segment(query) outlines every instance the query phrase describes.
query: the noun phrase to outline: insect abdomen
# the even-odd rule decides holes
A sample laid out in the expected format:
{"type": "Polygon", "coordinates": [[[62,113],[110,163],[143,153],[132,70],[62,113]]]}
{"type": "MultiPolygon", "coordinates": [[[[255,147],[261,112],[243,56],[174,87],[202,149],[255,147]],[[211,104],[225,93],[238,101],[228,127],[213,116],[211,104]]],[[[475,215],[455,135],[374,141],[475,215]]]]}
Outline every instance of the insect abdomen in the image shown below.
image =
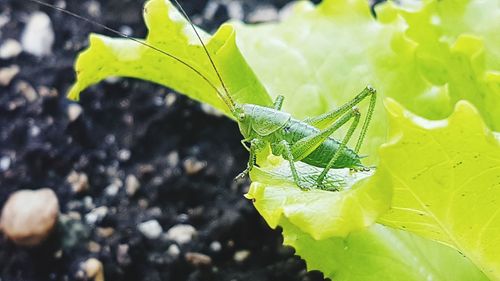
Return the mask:
{"type": "MultiPolygon", "coordinates": [[[[332,138],[328,138],[323,142],[310,154],[300,161],[316,167],[324,168],[332,158],[340,146],[340,142],[332,138]]],[[[316,133],[320,130],[316,128],[298,120],[291,119],[288,124],[275,133],[279,134],[278,138],[284,139],[292,145],[299,140],[316,133]]],[[[361,163],[360,158],[352,149],[346,147],[343,151],[338,159],[334,163],[333,168],[355,168],[364,167],[361,163]]]]}

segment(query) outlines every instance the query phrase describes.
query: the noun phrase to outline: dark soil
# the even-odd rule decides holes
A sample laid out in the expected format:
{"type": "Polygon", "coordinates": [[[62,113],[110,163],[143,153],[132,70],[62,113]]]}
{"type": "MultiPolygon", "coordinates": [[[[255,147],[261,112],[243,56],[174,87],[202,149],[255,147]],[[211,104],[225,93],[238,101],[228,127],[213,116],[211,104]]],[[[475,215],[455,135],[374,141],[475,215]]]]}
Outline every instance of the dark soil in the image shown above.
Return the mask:
{"type": "MultiPolygon", "coordinates": [[[[269,228],[248,200],[243,198],[249,182],[234,183],[233,178],[244,169],[248,155],[240,143],[241,136],[235,123],[226,118],[207,113],[199,104],[160,86],[129,79],[103,82],[84,92],[80,104],[84,112],[74,121],[70,121],[67,113],[71,102],[65,98],[65,93],[75,77],[72,68],[77,52],[86,46],[89,32],[105,33],[100,29],[48,8],[42,8],[25,0],[0,0],[0,13],[10,19],[1,29],[0,42],[10,37],[19,41],[27,18],[32,11],[41,10],[50,16],[56,37],[51,55],[38,58],[23,52],[16,57],[0,61],[0,68],[16,64],[21,70],[7,86],[0,86],[0,163],[0,207],[12,192],[22,189],[52,188],[58,196],[62,215],[57,230],[44,244],[32,249],[18,247],[4,238],[0,238],[0,280],[88,280],[82,272],[81,263],[94,256],[104,264],[105,280],[324,280],[320,272],[306,273],[304,262],[294,255],[293,249],[282,246],[280,231],[269,228]],[[138,229],[138,224],[150,220],[157,220],[165,232],[177,224],[188,224],[196,227],[197,234],[189,243],[178,245],[181,254],[176,255],[167,249],[177,242],[164,238],[148,239],[138,229]],[[87,190],[75,192],[66,179],[70,173],[75,172],[87,174],[90,184],[87,190]],[[140,187],[135,194],[127,194],[124,182],[131,174],[139,180],[140,187]],[[208,264],[198,265],[186,257],[186,253],[200,253],[210,257],[208,264]],[[233,255],[241,250],[250,252],[247,259],[236,261],[233,255]],[[91,218],[98,208],[104,213],[96,219],[91,218]],[[32,86],[35,95],[29,95],[32,86]],[[202,170],[192,169],[202,165],[202,170]]],[[[143,37],[146,32],[141,16],[142,3],[130,0],[68,1],[65,8],[118,29],[131,28],[133,36],[143,37]],[[88,7],[100,1],[101,15],[95,18],[88,13],[88,7]]],[[[228,11],[222,6],[218,7],[212,18],[204,19],[200,16],[207,6],[206,1],[183,1],[184,7],[198,23],[210,30],[228,18],[228,11]]],[[[264,4],[280,7],[287,3],[283,0],[269,1],[245,1],[243,7],[245,15],[264,4]]]]}

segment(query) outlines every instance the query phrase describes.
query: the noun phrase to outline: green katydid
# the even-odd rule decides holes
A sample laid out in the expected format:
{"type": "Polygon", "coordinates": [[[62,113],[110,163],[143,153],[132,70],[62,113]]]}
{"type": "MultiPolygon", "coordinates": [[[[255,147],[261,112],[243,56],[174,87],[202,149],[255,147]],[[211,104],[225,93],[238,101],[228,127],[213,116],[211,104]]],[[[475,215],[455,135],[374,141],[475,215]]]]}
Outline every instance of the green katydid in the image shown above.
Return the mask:
{"type": "Polygon", "coordinates": [[[29,0],[53,8],[83,20],[97,25],[120,36],[152,49],[182,64],[206,81],[226,105],[238,124],[243,137],[242,143],[250,154],[247,168],[235,178],[242,178],[251,171],[255,164],[257,152],[269,145],[273,154],[282,157],[289,162],[294,181],[301,189],[310,189],[301,178],[295,166],[295,162],[299,161],[324,169],[315,180],[315,188],[321,188],[329,170],[334,168],[365,169],[358,154],[367,131],[375,107],[376,97],[376,91],[368,86],[350,101],[336,109],[321,115],[303,120],[294,119],[289,113],[281,111],[282,105],[284,100],[283,96],[277,96],[272,108],[253,104],[239,104],[234,101],[200,35],[192,22],[177,0],[174,1],[191,26],[202,46],[213,69],[216,74],[221,87],[217,86],[196,68],[179,58],[150,44],[131,37],[113,29],[52,5],[36,0],[29,0]],[[349,148],[347,144],[360,122],[360,113],[356,105],[368,97],[369,103],[367,114],[364,120],[358,140],[354,149],[349,148]],[[351,120],[353,120],[342,140],[338,141],[330,136],[336,131],[351,120]]]}

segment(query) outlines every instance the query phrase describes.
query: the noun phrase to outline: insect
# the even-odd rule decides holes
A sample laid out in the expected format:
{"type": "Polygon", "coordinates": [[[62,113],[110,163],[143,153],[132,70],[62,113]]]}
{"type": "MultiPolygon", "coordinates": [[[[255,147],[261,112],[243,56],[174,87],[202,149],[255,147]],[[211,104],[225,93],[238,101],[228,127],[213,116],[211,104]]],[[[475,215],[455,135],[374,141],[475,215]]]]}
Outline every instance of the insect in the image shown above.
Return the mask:
{"type": "Polygon", "coordinates": [[[131,37],[118,31],[58,7],[36,0],[28,0],[36,3],[56,9],[70,15],[99,26],[122,37],[127,38],[156,51],[184,65],[206,81],[215,91],[219,97],[225,104],[237,122],[244,139],[240,142],[249,152],[249,160],[246,169],[235,178],[244,178],[256,166],[256,154],[269,145],[274,155],[281,156],[289,163],[294,182],[302,189],[308,189],[312,187],[306,184],[297,170],[295,163],[299,161],[323,169],[319,175],[314,181],[315,188],[322,188],[329,169],[348,168],[355,170],[362,170],[367,169],[361,162],[359,152],[372,117],[376,102],[376,92],[372,87],[367,86],[351,100],[338,108],[318,116],[299,120],[295,119],[288,113],[281,110],[285,98],[279,94],[271,107],[267,107],[253,104],[238,104],[232,98],[224,82],[216,65],[194,25],[187,14],[177,0],[174,1],[194,31],[218,79],[219,88],[197,69],[181,59],[150,44],[131,37]],[[347,145],[359,124],[361,117],[357,105],[365,99],[369,99],[368,109],[355,148],[351,149],[347,145]],[[351,123],[344,137],[340,140],[333,139],[332,134],[350,121],[351,123]]]}

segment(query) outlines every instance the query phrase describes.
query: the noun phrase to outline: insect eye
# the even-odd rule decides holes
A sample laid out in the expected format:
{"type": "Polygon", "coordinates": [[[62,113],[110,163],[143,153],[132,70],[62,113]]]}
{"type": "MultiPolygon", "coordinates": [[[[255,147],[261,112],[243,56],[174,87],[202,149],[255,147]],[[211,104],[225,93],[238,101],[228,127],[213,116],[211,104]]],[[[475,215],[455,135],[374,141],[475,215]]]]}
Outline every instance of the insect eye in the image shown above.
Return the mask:
{"type": "Polygon", "coordinates": [[[240,121],[241,120],[244,120],[245,118],[245,114],[244,113],[240,113],[238,117],[240,121]]]}

